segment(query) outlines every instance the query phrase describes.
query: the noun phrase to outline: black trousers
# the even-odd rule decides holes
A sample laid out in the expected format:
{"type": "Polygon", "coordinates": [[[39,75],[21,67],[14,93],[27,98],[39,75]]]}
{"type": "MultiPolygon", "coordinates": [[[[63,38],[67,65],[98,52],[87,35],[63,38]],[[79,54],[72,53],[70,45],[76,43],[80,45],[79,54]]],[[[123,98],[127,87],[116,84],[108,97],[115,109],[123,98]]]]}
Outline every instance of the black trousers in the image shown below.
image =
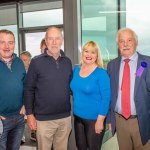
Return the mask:
{"type": "Polygon", "coordinates": [[[74,115],[74,120],[75,118],[74,123],[75,133],[76,145],[78,149],[79,150],[99,150],[101,149],[102,141],[104,135],[105,129],[100,133],[102,134],[96,134],[95,131],[95,126],[96,120],[93,120],[83,119],[79,117],[74,115]]]}

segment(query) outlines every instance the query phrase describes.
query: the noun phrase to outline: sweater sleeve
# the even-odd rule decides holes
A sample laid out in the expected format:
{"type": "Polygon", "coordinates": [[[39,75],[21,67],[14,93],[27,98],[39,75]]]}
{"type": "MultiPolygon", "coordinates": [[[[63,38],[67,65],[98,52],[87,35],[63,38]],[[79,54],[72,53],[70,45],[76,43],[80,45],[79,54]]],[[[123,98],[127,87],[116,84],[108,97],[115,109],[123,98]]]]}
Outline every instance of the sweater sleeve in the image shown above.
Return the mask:
{"type": "Polygon", "coordinates": [[[37,77],[37,73],[35,63],[33,58],[32,60],[29,67],[26,77],[25,84],[24,93],[24,97],[26,112],[27,115],[33,114],[34,113],[33,110],[35,99],[35,90],[37,77]]]}
{"type": "Polygon", "coordinates": [[[110,101],[110,80],[108,75],[106,71],[104,70],[103,69],[99,75],[99,81],[98,79],[99,88],[101,96],[101,100],[99,112],[99,115],[106,116],[108,112],[110,101]]]}

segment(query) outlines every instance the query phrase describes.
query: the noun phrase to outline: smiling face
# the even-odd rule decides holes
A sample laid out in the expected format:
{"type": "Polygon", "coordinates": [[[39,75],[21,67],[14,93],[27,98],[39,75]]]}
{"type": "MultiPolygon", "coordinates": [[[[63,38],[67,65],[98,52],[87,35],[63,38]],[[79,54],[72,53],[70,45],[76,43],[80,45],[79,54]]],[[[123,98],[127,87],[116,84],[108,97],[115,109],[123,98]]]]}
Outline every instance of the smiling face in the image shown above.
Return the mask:
{"type": "Polygon", "coordinates": [[[96,61],[98,56],[96,49],[90,46],[87,46],[87,47],[83,49],[82,55],[82,59],[84,64],[89,64],[90,65],[95,63],[96,65],[96,61]]]}
{"type": "Polygon", "coordinates": [[[118,36],[118,46],[120,53],[123,57],[128,58],[130,57],[135,53],[137,45],[137,41],[135,37],[133,32],[129,30],[125,30],[121,32],[120,32],[118,36]]]}
{"type": "Polygon", "coordinates": [[[82,49],[81,56],[80,64],[82,65],[85,64],[91,65],[92,64],[97,65],[95,66],[103,68],[103,62],[100,49],[98,45],[93,41],[88,41],[83,47],[82,49]]]}
{"type": "Polygon", "coordinates": [[[12,56],[12,55],[14,52],[15,44],[15,40],[13,35],[8,33],[0,33],[0,57],[1,57],[6,61],[10,60],[12,56]]]}

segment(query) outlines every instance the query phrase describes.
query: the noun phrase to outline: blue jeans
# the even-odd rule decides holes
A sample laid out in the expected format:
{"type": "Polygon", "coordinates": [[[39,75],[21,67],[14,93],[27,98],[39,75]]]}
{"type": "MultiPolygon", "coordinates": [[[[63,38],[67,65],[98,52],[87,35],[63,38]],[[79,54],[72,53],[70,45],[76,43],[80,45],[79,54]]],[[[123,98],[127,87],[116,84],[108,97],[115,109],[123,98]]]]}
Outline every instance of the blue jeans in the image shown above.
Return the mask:
{"type": "Polygon", "coordinates": [[[3,131],[2,135],[0,139],[0,150],[19,150],[21,141],[23,135],[25,122],[24,120],[24,116],[22,115],[16,115],[14,116],[8,117],[7,116],[5,120],[2,120],[3,126],[3,131]]]}

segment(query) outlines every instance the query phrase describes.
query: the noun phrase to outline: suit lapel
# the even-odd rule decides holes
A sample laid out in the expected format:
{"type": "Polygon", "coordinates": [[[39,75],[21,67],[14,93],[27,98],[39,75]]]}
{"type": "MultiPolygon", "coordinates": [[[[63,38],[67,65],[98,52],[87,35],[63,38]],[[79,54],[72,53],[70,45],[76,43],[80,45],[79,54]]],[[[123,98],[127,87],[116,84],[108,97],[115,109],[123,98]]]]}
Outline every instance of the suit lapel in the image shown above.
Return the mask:
{"type": "Polygon", "coordinates": [[[115,72],[115,78],[116,92],[116,97],[118,97],[118,93],[119,81],[119,77],[120,67],[121,61],[121,57],[119,57],[116,61],[114,70],[115,72]]]}

